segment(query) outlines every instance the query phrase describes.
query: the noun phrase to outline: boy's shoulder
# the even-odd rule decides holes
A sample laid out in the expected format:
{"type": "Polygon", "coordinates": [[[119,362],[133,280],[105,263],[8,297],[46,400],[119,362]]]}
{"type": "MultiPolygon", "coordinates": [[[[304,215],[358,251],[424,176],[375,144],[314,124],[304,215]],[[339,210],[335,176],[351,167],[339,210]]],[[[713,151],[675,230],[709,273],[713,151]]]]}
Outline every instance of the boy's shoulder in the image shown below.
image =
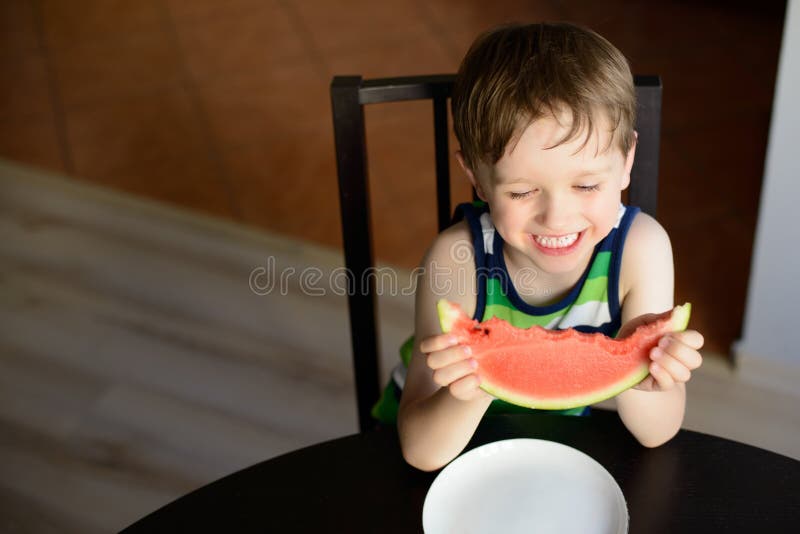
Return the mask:
{"type": "Polygon", "coordinates": [[[633,220],[626,236],[622,255],[619,284],[620,302],[624,303],[634,293],[637,301],[643,298],[649,300],[655,299],[662,300],[667,294],[672,295],[674,283],[674,271],[672,249],[668,234],[661,224],[653,217],[640,211],[633,220]]]}
{"type": "Polygon", "coordinates": [[[422,279],[426,290],[422,291],[422,300],[419,293],[417,303],[433,309],[438,298],[445,298],[460,305],[463,311],[472,317],[476,306],[475,277],[475,254],[468,222],[462,220],[441,232],[434,240],[429,249],[422,264],[424,275],[422,279]]]}
{"type": "Polygon", "coordinates": [[[466,220],[461,220],[439,233],[433,241],[426,255],[425,262],[435,261],[441,264],[466,264],[470,266],[474,266],[474,249],[469,225],[466,220]]]}
{"type": "Polygon", "coordinates": [[[640,259],[654,254],[658,255],[668,251],[671,252],[671,247],[669,237],[666,231],[660,223],[654,218],[648,214],[640,211],[634,217],[626,236],[623,251],[623,266],[626,258],[629,260],[640,259]]]}

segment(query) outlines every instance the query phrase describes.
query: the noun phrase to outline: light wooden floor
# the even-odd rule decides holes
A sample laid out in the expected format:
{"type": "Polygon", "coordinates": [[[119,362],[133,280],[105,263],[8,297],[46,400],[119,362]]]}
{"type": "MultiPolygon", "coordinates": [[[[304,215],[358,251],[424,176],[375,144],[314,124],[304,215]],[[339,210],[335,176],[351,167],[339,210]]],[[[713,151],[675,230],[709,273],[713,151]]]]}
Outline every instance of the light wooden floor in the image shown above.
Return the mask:
{"type": "MultiPolygon", "coordinates": [[[[0,161],[0,532],[105,532],[117,530],[187,491],[240,468],[302,446],[356,431],[344,298],[327,289],[322,297],[303,290],[300,273],[317,273],[303,282],[320,290],[342,260],[337,253],[226,222],[89,186],[0,161]],[[273,276],[283,273],[288,282],[283,292],[279,279],[270,294],[262,294],[274,259],[273,276]]],[[[742,383],[722,359],[708,355],[706,364],[692,381],[686,427],[736,439],[800,458],[800,417],[797,398],[742,383]]],[[[411,328],[411,297],[381,297],[385,368],[394,363],[395,348],[411,328]]]]}

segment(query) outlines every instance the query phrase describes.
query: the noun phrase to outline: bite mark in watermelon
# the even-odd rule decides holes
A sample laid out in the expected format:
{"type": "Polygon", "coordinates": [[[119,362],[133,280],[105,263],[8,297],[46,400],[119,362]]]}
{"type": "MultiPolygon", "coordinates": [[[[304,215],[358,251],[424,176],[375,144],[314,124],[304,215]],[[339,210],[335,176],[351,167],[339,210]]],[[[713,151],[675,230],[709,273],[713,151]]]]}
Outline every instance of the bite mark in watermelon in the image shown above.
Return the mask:
{"type": "Polygon", "coordinates": [[[460,344],[471,346],[473,358],[478,362],[478,373],[481,379],[481,389],[498,398],[513,404],[530,408],[560,410],[589,405],[610,398],[639,383],[649,374],[649,353],[664,334],[686,330],[692,305],[687,303],[663,314],[655,321],[638,327],[633,334],[621,340],[610,338],[600,333],[586,334],[571,328],[564,330],[550,330],[537,326],[526,329],[518,328],[497,317],[481,322],[469,318],[458,305],[443,299],[436,303],[442,331],[455,335],[460,344]]]}

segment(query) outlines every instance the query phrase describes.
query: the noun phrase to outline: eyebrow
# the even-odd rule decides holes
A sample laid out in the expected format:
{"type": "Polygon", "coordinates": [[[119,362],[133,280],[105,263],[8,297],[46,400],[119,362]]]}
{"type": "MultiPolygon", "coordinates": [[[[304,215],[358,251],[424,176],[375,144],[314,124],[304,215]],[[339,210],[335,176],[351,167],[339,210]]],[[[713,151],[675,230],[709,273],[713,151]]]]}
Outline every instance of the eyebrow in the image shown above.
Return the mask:
{"type": "MultiPolygon", "coordinates": [[[[580,172],[572,176],[571,179],[576,179],[605,174],[613,169],[609,166],[601,168],[586,170],[580,172]]],[[[517,183],[528,183],[526,179],[521,177],[517,177],[506,179],[494,174],[493,178],[496,184],[501,186],[510,185],[517,183]]]]}
{"type": "Polygon", "coordinates": [[[604,174],[608,173],[612,170],[610,166],[597,169],[586,170],[577,174],[572,178],[579,178],[604,174]]]}
{"type": "Polygon", "coordinates": [[[495,175],[493,178],[495,183],[501,186],[510,185],[518,183],[526,183],[527,181],[523,178],[518,177],[516,178],[505,179],[499,176],[495,175]]]}

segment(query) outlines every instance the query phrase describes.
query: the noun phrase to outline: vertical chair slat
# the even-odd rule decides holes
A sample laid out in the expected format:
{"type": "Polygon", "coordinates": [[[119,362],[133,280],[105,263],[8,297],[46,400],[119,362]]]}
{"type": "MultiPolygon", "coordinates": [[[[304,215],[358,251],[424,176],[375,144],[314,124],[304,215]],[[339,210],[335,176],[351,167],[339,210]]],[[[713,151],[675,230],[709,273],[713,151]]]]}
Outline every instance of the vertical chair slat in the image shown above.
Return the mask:
{"type": "Polygon", "coordinates": [[[639,206],[644,212],[656,218],[657,206],[659,153],[660,149],[660,132],[662,93],[662,88],[660,78],[656,76],[639,76],[635,78],[637,97],[637,115],[636,128],[639,133],[634,164],[631,173],[631,185],[629,189],[628,200],[629,204],[639,206]]]}
{"type": "Polygon", "coordinates": [[[359,428],[364,431],[374,426],[370,411],[371,403],[361,401],[368,399],[377,399],[379,394],[379,382],[375,293],[374,288],[374,277],[366,275],[371,272],[373,263],[365,130],[363,108],[359,101],[359,91],[362,80],[359,76],[335,77],[331,85],[332,108],[334,120],[334,131],[340,192],[340,202],[345,258],[350,286],[348,290],[348,301],[358,412],[359,428]]]}
{"type": "Polygon", "coordinates": [[[437,190],[438,228],[440,232],[447,228],[450,224],[451,218],[450,185],[448,131],[447,95],[441,95],[434,98],[433,102],[434,112],[435,151],[437,190]]]}

